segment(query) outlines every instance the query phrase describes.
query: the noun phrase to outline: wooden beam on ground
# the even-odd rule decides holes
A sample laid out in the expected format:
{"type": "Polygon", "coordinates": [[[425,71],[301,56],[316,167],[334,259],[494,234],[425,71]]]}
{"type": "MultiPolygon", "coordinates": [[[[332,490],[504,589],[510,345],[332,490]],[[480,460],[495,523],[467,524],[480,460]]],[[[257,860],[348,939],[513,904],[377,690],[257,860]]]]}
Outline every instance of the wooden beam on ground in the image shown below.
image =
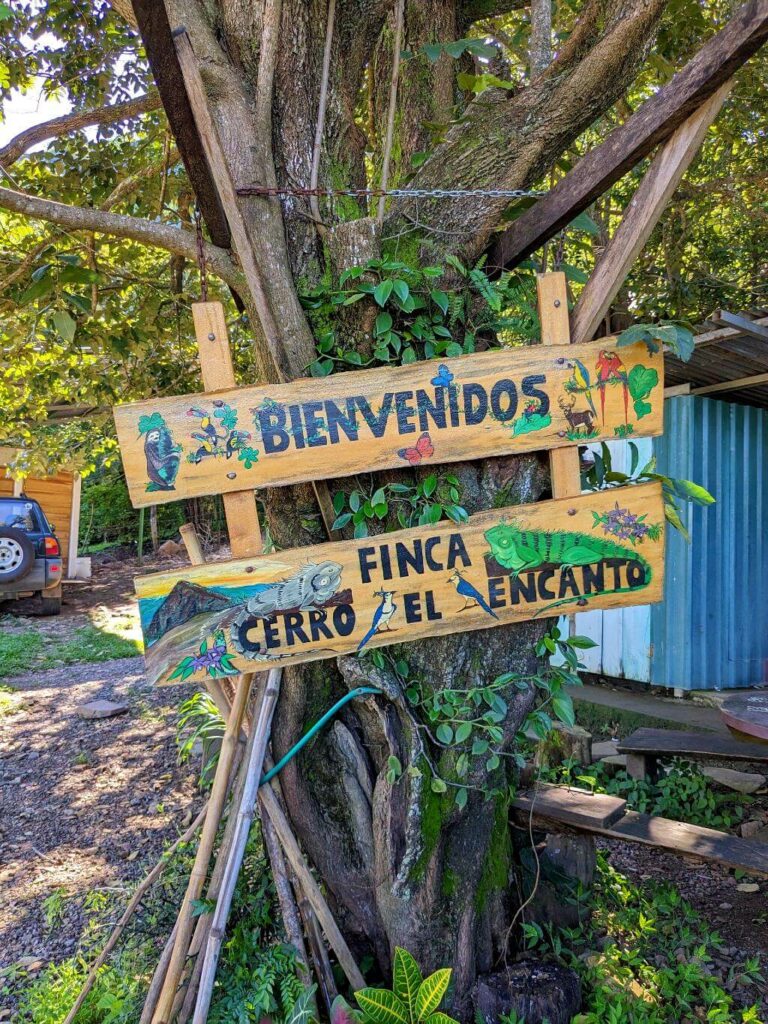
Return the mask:
{"type": "Polygon", "coordinates": [[[537,789],[520,793],[512,803],[511,815],[514,825],[527,829],[532,822],[534,828],[555,832],[573,830],[603,835],[618,840],[634,842],[667,850],[686,857],[692,857],[759,875],[768,875],[768,844],[738,837],[711,829],[640,813],[603,803],[610,800],[622,805],[626,803],[616,797],[562,787],[540,785],[537,789]]]}
{"type": "Polygon", "coordinates": [[[571,317],[571,333],[574,343],[591,340],[635,261],[643,248],[688,167],[699,150],[708,129],[717,116],[734,83],[731,78],[679,127],[656,155],[625,211],[619,225],[604,250],[580,296],[571,317]]]}
{"type": "Polygon", "coordinates": [[[658,145],[663,142],[741,67],[768,40],[768,0],[751,0],[739,8],[721,31],[705,43],[699,51],[671,81],[640,106],[624,124],[614,130],[603,143],[586,154],[549,194],[540,200],[502,233],[491,248],[488,266],[501,269],[515,265],[552,237],[658,145]]]}
{"type": "MultiPolygon", "coordinates": [[[[696,335],[694,339],[694,344],[696,349],[706,346],[722,344],[744,337],[744,332],[738,328],[724,327],[726,328],[708,331],[696,335]]],[[[752,328],[764,326],[768,326],[768,317],[762,317],[749,322],[752,328]]]]}
{"type": "Polygon", "coordinates": [[[734,380],[721,382],[697,388],[692,388],[691,395],[703,395],[745,389],[768,383],[768,373],[762,373],[756,375],[739,378],[734,380]]]}
{"type": "Polygon", "coordinates": [[[168,20],[165,3],[154,0],[133,0],[133,8],[148,60],[176,143],[213,244],[228,249],[231,243],[230,231],[213,176],[200,140],[186,91],[182,86],[183,79],[168,20]]]}
{"type": "Polygon", "coordinates": [[[768,763],[768,743],[740,739],[730,734],[713,734],[674,730],[647,728],[640,728],[617,744],[618,753],[632,753],[646,756],[669,757],[683,757],[691,759],[718,759],[768,763]]]}
{"type": "MultiPolygon", "coordinates": [[[[542,345],[560,345],[569,344],[571,340],[565,275],[560,271],[537,275],[537,290],[538,304],[541,326],[541,337],[542,345]]],[[[550,451],[550,467],[553,498],[561,498],[576,496],[581,493],[581,483],[579,449],[578,444],[571,447],[550,451]]]]}
{"type": "Polygon", "coordinates": [[[737,329],[741,334],[761,340],[768,341],[768,326],[752,320],[744,316],[731,313],[725,310],[718,310],[711,318],[713,322],[722,324],[727,327],[737,329]]]}

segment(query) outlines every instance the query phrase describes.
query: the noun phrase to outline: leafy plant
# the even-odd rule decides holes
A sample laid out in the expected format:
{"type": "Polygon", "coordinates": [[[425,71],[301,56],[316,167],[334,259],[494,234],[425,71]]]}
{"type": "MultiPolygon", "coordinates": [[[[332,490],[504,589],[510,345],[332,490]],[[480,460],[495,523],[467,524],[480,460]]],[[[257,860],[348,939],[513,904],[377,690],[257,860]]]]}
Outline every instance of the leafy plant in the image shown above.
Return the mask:
{"type": "Polygon", "coordinates": [[[679,500],[703,506],[713,504],[716,500],[704,487],[689,480],[673,478],[656,472],[656,457],[652,457],[643,467],[639,469],[639,450],[633,442],[629,443],[631,463],[629,472],[626,473],[612,469],[612,457],[608,445],[603,441],[600,453],[593,453],[594,461],[592,467],[583,475],[583,483],[586,489],[601,490],[650,481],[661,482],[664,501],[665,519],[688,540],[690,535],[680,517],[679,500]]]}
{"type": "Polygon", "coordinates": [[[404,528],[420,525],[435,524],[445,517],[457,523],[467,522],[468,516],[466,510],[459,504],[460,498],[459,481],[453,474],[441,475],[432,473],[414,485],[399,483],[386,484],[367,491],[359,487],[348,493],[340,491],[333,496],[333,506],[337,516],[332,528],[337,531],[352,523],[355,538],[368,536],[369,523],[386,519],[390,513],[394,513],[400,526],[404,528]]]}
{"type": "Polygon", "coordinates": [[[199,782],[204,786],[210,785],[217,762],[220,742],[224,734],[225,724],[218,709],[210,696],[204,692],[197,692],[180,705],[177,732],[178,759],[180,763],[185,763],[190,757],[196,745],[201,742],[203,750],[203,759],[199,782]]]}
{"type": "Polygon", "coordinates": [[[453,1018],[438,1009],[449,987],[452,971],[447,968],[439,969],[424,980],[414,957],[404,949],[397,946],[394,957],[392,990],[376,988],[365,988],[355,993],[355,998],[362,1013],[355,1013],[342,1001],[337,1000],[334,1004],[331,1024],[342,1024],[352,1018],[363,1024],[456,1024],[453,1018]]]}
{"type": "Polygon", "coordinates": [[[694,350],[694,334],[687,326],[668,321],[660,321],[659,325],[649,324],[634,324],[620,333],[616,340],[617,347],[623,347],[641,342],[646,344],[650,353],[658,352],[662,344],[667,346],[673,354],[684,361],[690,360],[694,350]]]}
{"type": "Polygon", "coordinates": [[[753,958],[748,958],[740,968],[717,975],[712,953],[721,951],[723,941],[671,885],[645,882],[641,889],[611,867],[603,853],[599,853],[595,883],[587,898],[591,914],[580,927],[559,929],[549,925],[523,925],[524,946],[569,967],[579,975],[582,986],[582,1012],[573,1018],[573,1024],[678,1024],[682,1020],[699,1020],[717,1024],[733,1024],[737,1021],[758,1023],[762,1018],[758,1003],[749,1004],[746,991],[742,995],[745,1004],[738,1008],[728,981],[737,976],[756,986],[754,996],[759,994],[763,976],[753,958]]]}
{"type": "Polygon", "coordinates": [[[645,779],[633,779],[624,769],[613,774],[608,767],[596,763],[587,770],[568,761],[557,767],[543,770],[546,777],[561,784],[588,786],[592,791],[621,796],[632,810],[713,828],[731,828],[741,821],[749,798],[740,794],[717,792],[709,778],[694,764],[683,759],[673,759],[664,765],[663,773],[656,782],[645,779]]]}
{"type": "Polygon", "coordinates": [[[506,272],[493,282],[483,270],[484,257],[471,269],[452,256],[445,261],[449,266],[412,267],[403,262],[391,260],[376,260],[344,270],[335,289],[324,283],[302,294],[302,302],[314,324],[317,337],[317,357],[308,368],[312,376],[323,377],[339,369],[385,363],[411,363],[421,359],[456,356],[474,351],[478,334],[489,340],[493,334],[501,341],[529,340],[536,336],[538,326],[533,275],[524,271],[506,272]],[[344,308],[364,300],[372,301],[379,309],[372,331],[373,353],[367,360],[336,335],[336,320],[344,308]],[[459,283],[449,287],[442,281],[448,273],[459,283]]]}

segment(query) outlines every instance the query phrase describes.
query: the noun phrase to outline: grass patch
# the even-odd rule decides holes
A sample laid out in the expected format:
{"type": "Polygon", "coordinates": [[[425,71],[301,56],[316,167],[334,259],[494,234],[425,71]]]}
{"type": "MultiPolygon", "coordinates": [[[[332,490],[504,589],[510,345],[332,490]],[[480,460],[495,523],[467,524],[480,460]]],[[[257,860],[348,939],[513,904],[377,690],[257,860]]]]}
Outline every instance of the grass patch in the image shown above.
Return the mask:
{"type": "Polygon", "coordinates": [[[42,635],[34,632],[15,633],[4,630],[0,635],[0,678],[5,678],[21,674],[34,667],[43,650],[44,642],[42,635]]]}
{"type": "Polygon", "coordinates": [[[94,625],[87,625],[77,629],[71,639],[55,642],[48,647],[43,658],[39,663],[41,667],[54,667],[62,664],[66,665],[87,662],[96,662],[121,658],[134,657],[142,653],[142,645],[136,639],[128,639],[118,634],[94,625]]]}
{"type": "Polygon", "coordinates": [[[610,866],[600,853],[595,884],[589,896],[591,915],[582,926],[570,929],[528,923],[522,927],[527,948],[576,970],[581,979],[583,996],[582,1012],[573,1018],[573,1024],[678,1024],[682,1021],[706,1021],[713,1024],[760,1023],[764,1019],[758,1003],[765,984],[758,957],[749,957],[726,968],[715,965],[712,955],[724,946],[723,940],[670,884],[646,883],[641,889],[610,866]]]}
{"type": "MultiPolygon", "coordinates": [[[[120,658],[134,657],[142,653],[143,646],[138,639],[102,625],[88,624],[75,629],[71,635],[60,639],[52,635],[43,628],[27,628],[23,631],[7,630],[0,634],[0,679],[23,675],[37,669],[43,670],[73,664],[98,662],[120,658]]],[[[0,714],[9,712],[2,707],[4,702],[0,702],[0,714]]]]}

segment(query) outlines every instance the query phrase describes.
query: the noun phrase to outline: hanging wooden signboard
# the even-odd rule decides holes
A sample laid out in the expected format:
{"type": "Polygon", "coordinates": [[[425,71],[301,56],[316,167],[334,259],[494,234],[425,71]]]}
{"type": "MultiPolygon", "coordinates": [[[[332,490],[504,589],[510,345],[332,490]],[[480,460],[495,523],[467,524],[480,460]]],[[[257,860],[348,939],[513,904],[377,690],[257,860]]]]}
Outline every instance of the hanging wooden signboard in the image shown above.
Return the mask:
{"type": "Polygon", "coordinates": [[[196,496],[339,477],[411,465],[425,467],[436,464],[566,446],[594,440],[656,435],[662,433],[663,355],[650,353],[644,344],[617,348],[612,337],[586,344],[511,348],[447,359],[299,380],[289,384],[166,398],[115,407],[115,421],[132,503],[139,507],[196,496]]]}
{"type": "Polygon", "coordinates": [[[580,610],[650,603],[661,600],[663,589],[664,510],[660,484],[651,483],[480,513],[461,526],[449,523],[281,552],[269,556],[212,563],[136,579],[149,678],[161,681],[197,679],[325,658],[435,635],[472,630],[580,610]]]}

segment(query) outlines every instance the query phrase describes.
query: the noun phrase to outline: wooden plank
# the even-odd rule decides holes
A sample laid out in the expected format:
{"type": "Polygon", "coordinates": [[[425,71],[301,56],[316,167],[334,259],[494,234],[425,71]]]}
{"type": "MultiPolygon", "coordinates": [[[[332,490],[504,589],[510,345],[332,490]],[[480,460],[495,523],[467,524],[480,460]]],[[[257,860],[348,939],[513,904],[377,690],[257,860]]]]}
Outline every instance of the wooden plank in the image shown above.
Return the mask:
{"type": "Polygon", "coordinates": [[[647,100],[601,144],[585,155],[550,192],[502,233],[492,247],[487,265],[501,269],[518,263],[563,228],[600,195],[662,142],[733,75],[768,39],[768,0],[751,0],[739,8],[721,31],[707,41],[682,70],[647,100]]]}
{"type": "Polygon", "coordinates": [[[273,665],[310,661],[425,637],[485,628],[586,607],[615,607],[661,600],[663,593],[664,515],[660,485],[654,483],[480,513],[462,525],[445,523],[360,539],[283,551],[269,556],[206,564],[138,578],[136,584],[146,647],[146,668],[151,679],[203,678],[209,666],[217,673],[253,671],[273,665]],[[611,523],[617,508],[626,510],[622,521],[652,527],[649,534],[636,527],[636,543],[616,539],[611,523]]]}
{"type": "Polygon", "coordinates": [[[635,260],[643,248],[689,165],[698,152],[709,127],[716,118],[733,86],[732,78],[723,85],[677,129],[656,155],[626,209],[619,225],[600,257],[575,306],[571,320],[571,332],[575,342],[591,340],[635,260]]]}
{"type": "Polygon", "coordinates": [[[768,327],[767,327],[744,316],[731,313],[726,310],[719,310],[710,318],[716,323],[721,323],[728,327],[735,328],[742,334],[764,341],[768,340],[768,327]]]}
{"type": "Polygon", "coordinates": [[[682,396],[689,396],[691,393],[691,387],[690,383],[686,383],[664,388],[664,400],[682,396]]]}
{"type": "Polygon", "coordinates": [[[758,385],[768,383],[768,372],[758,374],[696,388],[692,388],[691,395],[703,395],[737,390],[754,387],[758,385]]]}
{"type": "MultiPolygon", "coordinates": [[[[725,344],[734,339],[742,338],[745,334],[741,330],[733,328],[724,328],[722,329],[706,331],[696,335],[694,339],[694,344],[696,349],[706,346],[725,344]]],[[[750,322],[754,326],[764,326],[768,325],[768,317],[758,318],[750,322]]]]}
{"type": "Polygon", "coordinates": [[[166,5],[155,0],[133,0],[133,7],[149,63],[185,168],[213,243],[224,248],[229,248],[231,240],[229,227],[219,199],[217,188],[197,131],[189,101],[186,93],[167,15],[166,5]]]}
{"type": "MultiPolygon", "coordinates": [[[[542,344],[547,346],[570,345],[571,338],[565,274],[560,271],[537,275],[537,297],[541,326],[542,344]]],[[[580,458],[578,445],[567,448],[551,450],[549,458],[552,489],[553,498],[561,498],[581,494],[580,458]]]]}
{"type": "Polygon", "coordinates": [[[621,753],[648,754],[659,756],[680,756],[692,758],[717,758],[721,757],[734,760],[768,762],[768,743],[747,742],[725,734],[713,733],[699,733],[676,730],[663,730],[647,728],[641,728],[619,742],[617,750],[621,753]]]}
{"type": "Polygon", "coordinates": [[[114,414],[131,500],[136,507],[207,494],[347,476],[411,465],[422,466],[572,445],[577,440],[612,438],[628,424],[634,437],[661,433],[663,410],[663,356],[649,353],[643,344],[612,350],[610,338],[581,346],[534,346],[472,354],[438,363],[434,361],[334,375],[320,381],[306,378],[292,383],[159,399],[116,407],[114,414]],[[651,389],[637,405],[621,382],[642,374],[638,367],[647,367],[651,389]],[[616,369],[603,387],[597,381],[602,369],[615,364],[616,369]],[[579,383],[584,372],[589,378],[588,388],[579,383]]]}
{"type": "Polygon", "coordinates": [[[520,793],[512,802],[517,822],[527,820],[532,814],[534,820],[547,819],[568,824],[574,827],[591,826],[598,828],[607,828],[619,820],[626,812],[626,800],[607,794],[594,793],[583,790],[546,784],[541,783],[533,790],[520,793]]]}
{"type": "MultiPolygon", "coordinates": [[[[204,387],[208,390],[214,391],[236,386],[223,306],[219,301],[192,304],[193,319],[198,346],[198,354],[204,387]]],[[[224,494],[223,502],[232,553],[235,558],[261,554],[263,547],[254,490],[250,489],[224,494]]]]}
{"type": "Polygon", "coordinates": [[[768,844],[745,839],[704,827],[639,813],[629,810],[620,821],[601,832],[613,838],[636,842],[717,863],[730,868],[768,876],[768,844]]]}

